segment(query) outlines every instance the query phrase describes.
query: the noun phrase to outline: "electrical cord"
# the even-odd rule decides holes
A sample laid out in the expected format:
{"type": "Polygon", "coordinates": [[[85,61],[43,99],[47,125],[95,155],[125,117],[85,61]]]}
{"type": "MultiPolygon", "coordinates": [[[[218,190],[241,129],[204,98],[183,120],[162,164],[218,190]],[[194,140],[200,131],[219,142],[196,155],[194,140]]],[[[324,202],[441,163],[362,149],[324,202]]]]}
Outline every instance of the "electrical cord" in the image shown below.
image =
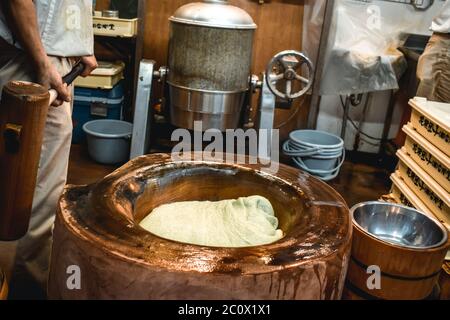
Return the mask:
{"type": "MultiPolygon", "coordinates": [[[[359,131],[360,134],[368,138],[376,141],[383,142],[390,141],[390,139],[386,140],[385,140],[381,138],[374,137],[360,130],[358,125],[349,117],[351,116],[347,116],[347,119],[357,131],[359,131]]],[[[345,111],[345,104],[341,95],[339,95],[341,104],[341,106],[345,111]]]]}
{"type": "Polygon", "coordinates": [[[298,114],[300,107],[298,104],[297,108],[296,106],[294,112],[292,112],[288,119],[275,127],[274,129],[280,129],[286,125],[298,114]]]}

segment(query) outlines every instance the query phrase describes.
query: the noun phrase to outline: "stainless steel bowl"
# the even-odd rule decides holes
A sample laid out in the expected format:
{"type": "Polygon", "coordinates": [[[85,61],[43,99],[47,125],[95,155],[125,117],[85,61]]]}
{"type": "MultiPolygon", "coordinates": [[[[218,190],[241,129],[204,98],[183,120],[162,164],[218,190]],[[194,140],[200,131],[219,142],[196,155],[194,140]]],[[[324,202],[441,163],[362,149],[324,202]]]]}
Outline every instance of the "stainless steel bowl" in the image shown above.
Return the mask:
{"type": "Polygon", "coordinates": [[[357,204],[351,208],[351,213],[354,225],[374,237],[382,241],[395,245],[407,248],[418,249],[426,249],[438,247],[446,243],[448,237],[446,228],[437,220],[428,216],[423,213],[412,208],[400,205],[382,202],[373,201],[357,204]]]}

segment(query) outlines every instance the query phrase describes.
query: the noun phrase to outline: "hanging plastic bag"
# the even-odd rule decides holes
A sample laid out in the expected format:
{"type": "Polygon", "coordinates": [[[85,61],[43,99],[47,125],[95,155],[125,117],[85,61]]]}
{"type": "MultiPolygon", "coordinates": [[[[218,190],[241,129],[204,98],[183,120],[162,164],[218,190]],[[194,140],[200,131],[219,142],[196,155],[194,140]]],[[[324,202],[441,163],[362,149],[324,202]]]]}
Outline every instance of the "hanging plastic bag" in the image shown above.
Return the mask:
{"type": "Polygon", "coordinates": [[[324,95],[360,93],[394,89],[398,88],[398,78],[406,69],[406,61],[401,52],[396,49],[400,44],[400,35],[398,30],[391,25],[384,23],[382,15],[377,6],[365,2],[349,0],[338,0],[336,3],[330,32],[328,48],[325,58],[325,65],[321,85],[320,94],[324,95]]]}

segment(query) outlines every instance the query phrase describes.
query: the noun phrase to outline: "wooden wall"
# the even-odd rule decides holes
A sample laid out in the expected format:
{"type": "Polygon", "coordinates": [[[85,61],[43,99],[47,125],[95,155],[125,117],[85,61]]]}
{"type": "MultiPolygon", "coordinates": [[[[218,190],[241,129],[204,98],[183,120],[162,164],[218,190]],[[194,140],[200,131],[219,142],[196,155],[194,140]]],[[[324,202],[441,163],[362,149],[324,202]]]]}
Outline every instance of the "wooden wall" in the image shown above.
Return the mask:
{"type": "MultiPolygon", "coordinates": [[[[304,0],[266,0],[260,5],[258,0],[230,0],[230,3],[247,11],[253,18],[258,27],[255,37],[253,59],[252,72],[258,75],[265,70],[266,65],[272,56],[281,50],[292,49],[301,50],[304,0]]],[[[167,55],[169,31],[168,19],[178,7],[195,0],[147,0],[144,51],[145,58],[156,60],[159,65],[165,65],[167,61],[167,55]]],[[[310,100],[306,98],[296,100],[295,105],[301,107],[297,115],[292,117],[293,110],[277,110],[275,124],[277,126],[292,118],[287,125],[282,126],[281,134],[283,138],[292,130],[306,125],[307,106],[310,100]]],[[[97,9],[107,8],[110,0],[97,0],[97,9]]]]}

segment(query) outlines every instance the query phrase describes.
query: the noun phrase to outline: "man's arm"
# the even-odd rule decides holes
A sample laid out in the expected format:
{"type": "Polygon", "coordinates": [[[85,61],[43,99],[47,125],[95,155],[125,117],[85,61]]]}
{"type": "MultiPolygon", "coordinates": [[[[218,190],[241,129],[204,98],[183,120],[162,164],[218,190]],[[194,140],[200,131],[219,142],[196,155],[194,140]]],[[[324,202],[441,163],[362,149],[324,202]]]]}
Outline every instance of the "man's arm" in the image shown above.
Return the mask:
{"type": "Polygon", "coordinates": [[[8,22],[14,35],[30,58],[36,72],[38,82],[45,87],[55,89],[58,93],[58,99],[54,104],[59,106],[64,101],[70,102],[70,93],[67,87],[63,82],[61,76],[56,69],[51,63],[46,53],[40,37],[37,17],[35,7],[32,0],[1,0],[3,7],[7,12],[8,22]]]}

